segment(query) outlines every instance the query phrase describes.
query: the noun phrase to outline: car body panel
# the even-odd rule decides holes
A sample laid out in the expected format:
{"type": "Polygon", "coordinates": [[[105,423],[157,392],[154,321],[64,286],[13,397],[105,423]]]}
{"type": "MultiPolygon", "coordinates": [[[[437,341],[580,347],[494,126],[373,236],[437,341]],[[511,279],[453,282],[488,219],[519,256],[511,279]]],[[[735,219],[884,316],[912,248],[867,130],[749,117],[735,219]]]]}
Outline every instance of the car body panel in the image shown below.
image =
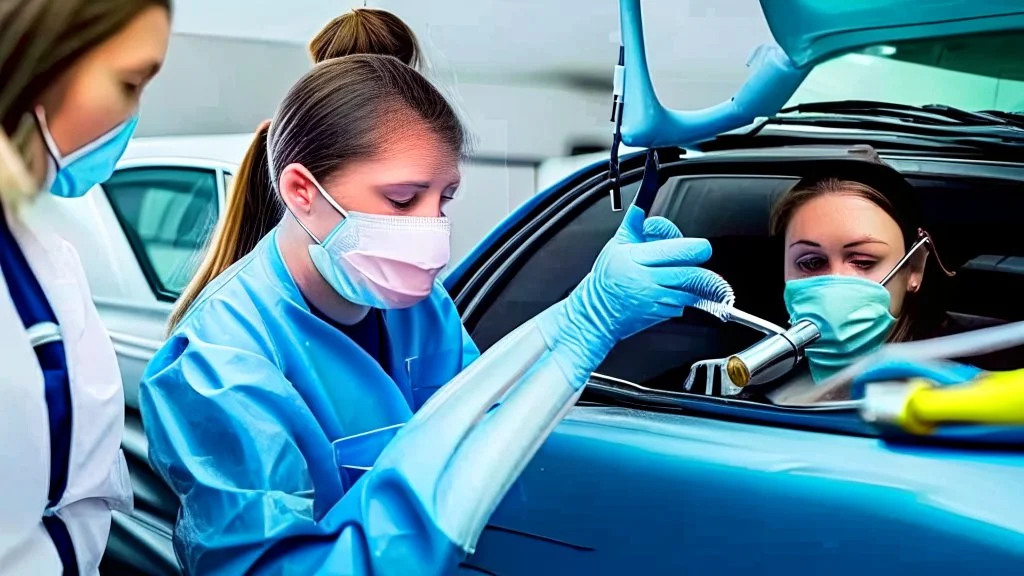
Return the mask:
{"type": "Polygon", "coordinates": [[[117,167],[121,168],[138,161],[150,161],[156,158],[180,158],[190,161],[215,162],[236,167],[246,153],[254,138],[254,134],[227,134],[197,137],[187,136],[177,136],[142,138],[133,139],[117,167]]]}
{"type": "Polygon", "coordinates": [[[855,0],[761,0],[762,8],[772,33],[778,43],[798,66],[806,66],[857,48],[895,41],[1024,29],[1024,4],[1016,0],[855,0]]]}
{"type": "Polygon", "coordinates": [[[793,574],[932,574],[1003,573],[1024,561],[1024,497],[1018,488],[1023,463],[1019,453],[930,448],[887,443],[882,440],[717,420],[682,414],[665,414],[622,408],[579,406],[570,413],[510,491],[467,565],[492,574],[623,574],[640,570],[645,574],[713,573],[718,574],[780,573],[793,574]]]}

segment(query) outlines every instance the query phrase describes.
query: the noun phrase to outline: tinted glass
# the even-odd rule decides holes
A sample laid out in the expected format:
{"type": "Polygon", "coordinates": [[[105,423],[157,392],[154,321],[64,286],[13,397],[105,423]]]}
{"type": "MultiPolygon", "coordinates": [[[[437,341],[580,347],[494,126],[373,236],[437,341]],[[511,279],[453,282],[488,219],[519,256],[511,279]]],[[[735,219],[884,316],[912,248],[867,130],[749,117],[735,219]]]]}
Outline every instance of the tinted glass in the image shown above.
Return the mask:
{"type": "MultiPolygon", "coordinates": [[[[473,338],[481,349],[486,349],[512,330],[568,295],[588,273],[602,248],[614,234],[625,212],[612,212],[606,195],[596,195],[583,209],[568,217],[550,237],[538,244],[534,251],[523,258],[523,264],[503,287],[496,288],[498,293],[470,328],[473,338]]],[[[598,370],[602,374],[653,387],[680,390],[692,362],[739,351],[758,339],[759,335],[751,330],[732,324],[725,324],[698,310],[688,310],[684,317],[663,323],[619,343],[598,370]]],[[[684,214],[690,218],[689,227],[695,228],[693,210],[686,209],[671,218],[680,224],[684,214]]],[[[638,186],[633,185],[623,190],[624,204],[632,201],[638,186]]],[[[719,242],[728,253],[735,238],[720,234],[719,242]]],[[[758,236],[748,238],[765,248],[765,235],[762,227],[758,236]]],[[[774,269],[780,268],[777,259],[758,258],[774,269]]]]}
{"type": "Polygon", "coordinates": [[[199,264],[206,239],[212,231],[217,217],[217,173],[210,170],[168,167],[164,168],[136,168],[119,171],[103,186],[144,272],[149,279],[157,296],[162,299],[173,300],[187,284],[199,264]]]}

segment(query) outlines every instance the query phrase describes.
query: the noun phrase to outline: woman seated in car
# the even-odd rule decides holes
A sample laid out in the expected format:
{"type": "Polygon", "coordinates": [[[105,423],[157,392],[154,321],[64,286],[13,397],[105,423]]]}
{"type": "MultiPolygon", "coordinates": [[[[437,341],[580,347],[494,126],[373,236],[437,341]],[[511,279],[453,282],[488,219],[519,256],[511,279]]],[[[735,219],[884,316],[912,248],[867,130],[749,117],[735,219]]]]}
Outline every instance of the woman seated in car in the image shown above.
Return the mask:
{"type": "Polygon", "coordinates": [[[821,382],[863,356],[874,352],[887,342],[900,342],[931,336],[938,326],[938,318],[925,318],[920,308],[921,293],[927,255],[935,250],[930,237],[920,225],[920,217],[910,185],[887,166],[879,164],[877,172],[869,169],[867,178],[830,175],[806,177],[781,197],[772,212],[771,233],[784,239],[785,304],[792,323],[805,319],[813,321],[821,330],[821,337],[806,350],[807,363],[814,382],[821,382]]]}

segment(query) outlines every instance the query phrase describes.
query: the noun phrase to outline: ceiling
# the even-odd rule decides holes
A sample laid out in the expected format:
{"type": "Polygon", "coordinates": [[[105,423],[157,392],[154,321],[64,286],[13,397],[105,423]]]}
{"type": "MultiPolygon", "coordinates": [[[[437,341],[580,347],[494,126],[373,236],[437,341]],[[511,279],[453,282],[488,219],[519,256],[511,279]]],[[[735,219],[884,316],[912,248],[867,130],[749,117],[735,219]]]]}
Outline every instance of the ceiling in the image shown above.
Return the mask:
{"type": "MultiPolygon", "coordinates": [[[[618,51],[618,2],[614,0],[376,0],[367,5],[393,11],[409,23],[418,34],[432,66],[443,71],[479,77],[532,76],[561,79],[568,82],[607,82],[618,51]]],[[[772,40],[757,0],[642,0],[650,64],[659,85],[681,74],[708,82],[740,82],[746,75],[745,60],[756,45],[772,40]]],[[[229,37],[304,45],[330,18],[364,3],[348,0],[176,0],[175,31],[182,34],[229,37]]]]}

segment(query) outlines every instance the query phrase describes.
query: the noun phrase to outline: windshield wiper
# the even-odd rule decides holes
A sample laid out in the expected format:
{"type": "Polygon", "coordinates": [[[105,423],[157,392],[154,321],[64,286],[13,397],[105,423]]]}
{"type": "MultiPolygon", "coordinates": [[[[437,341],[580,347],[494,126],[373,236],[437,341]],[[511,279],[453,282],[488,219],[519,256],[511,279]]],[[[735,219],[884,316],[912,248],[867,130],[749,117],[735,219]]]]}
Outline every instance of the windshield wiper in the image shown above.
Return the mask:
{"type": "Polygon", "coordinates": [[[1021,126],[1016,122],[1012,122],[999,116],[985,112],[972,112],[944,105],[913,106],[888,102],[864,100],[841,100],[800,104],[780,110],[780,114],[793,113],[814,113],[882,117],[897,119],[914,123],[941,125],[990,126],[1021,126]]]}
{"type": "Polygon", "coordinates": [[[997,118],[998,118],[1012,125],[1020,128],[1024,128],[1024,112],[1019,113],[994,110],[987,110],[980,112],[997,118]]]}

